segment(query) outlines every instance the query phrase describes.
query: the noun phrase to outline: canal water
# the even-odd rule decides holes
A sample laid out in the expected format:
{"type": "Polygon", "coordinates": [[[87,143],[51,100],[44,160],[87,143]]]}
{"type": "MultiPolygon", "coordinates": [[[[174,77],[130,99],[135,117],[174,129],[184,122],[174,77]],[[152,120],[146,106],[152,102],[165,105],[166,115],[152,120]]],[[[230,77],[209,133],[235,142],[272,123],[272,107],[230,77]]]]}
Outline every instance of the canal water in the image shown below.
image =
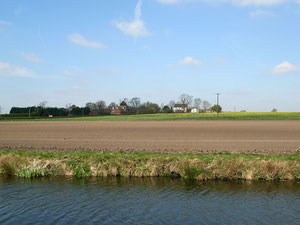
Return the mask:
{"type": "Polygon", "coordinates": [[[101,178],[87,179],[65,178],[23,179],[0,177],[0,224],[44,224],[180,224],[289,224],[293,225],[300,224],[300,183],[294,182],[248,182],[244,181],[226,182],[192,182],[181,179],[161,178],[101,178]]]}

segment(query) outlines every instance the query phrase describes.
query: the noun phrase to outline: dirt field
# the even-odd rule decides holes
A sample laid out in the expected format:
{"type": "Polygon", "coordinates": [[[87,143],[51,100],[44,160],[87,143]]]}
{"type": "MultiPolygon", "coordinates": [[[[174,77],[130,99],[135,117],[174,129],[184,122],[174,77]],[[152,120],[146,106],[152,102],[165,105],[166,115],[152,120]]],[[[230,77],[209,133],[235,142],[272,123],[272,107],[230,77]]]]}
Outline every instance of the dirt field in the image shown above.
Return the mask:
{"type": "Polygon", "coordinates": [[[300,121],[168,121],[164,122],[156,121],[145,121],[87,122],[48,122],[6,122],[0,123],[0,148],[51,150],[55,151],[68,150],[117,151],[122,150],[128,152],[192,152],[196,153],[205,152],[242,152],[265,153],[293,153],[296,149],[300,147],[300,121]]]}

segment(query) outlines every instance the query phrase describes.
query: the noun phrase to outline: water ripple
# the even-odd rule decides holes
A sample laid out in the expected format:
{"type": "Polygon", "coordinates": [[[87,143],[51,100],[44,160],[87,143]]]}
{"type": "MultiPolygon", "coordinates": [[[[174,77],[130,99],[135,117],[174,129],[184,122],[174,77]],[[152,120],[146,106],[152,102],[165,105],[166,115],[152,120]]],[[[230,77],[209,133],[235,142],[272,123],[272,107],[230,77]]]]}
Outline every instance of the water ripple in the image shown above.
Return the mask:
{"type": "Polygon", "coordinates": [[[54,178],[48,179],[20,179],[0,177],[0,224],[114,224],[299,224],[300,218],[300,183],[282,182],[278,183],[268,182],[191,182],[180,179],[158,178],[115,178],[81,179],[54,178]]]}

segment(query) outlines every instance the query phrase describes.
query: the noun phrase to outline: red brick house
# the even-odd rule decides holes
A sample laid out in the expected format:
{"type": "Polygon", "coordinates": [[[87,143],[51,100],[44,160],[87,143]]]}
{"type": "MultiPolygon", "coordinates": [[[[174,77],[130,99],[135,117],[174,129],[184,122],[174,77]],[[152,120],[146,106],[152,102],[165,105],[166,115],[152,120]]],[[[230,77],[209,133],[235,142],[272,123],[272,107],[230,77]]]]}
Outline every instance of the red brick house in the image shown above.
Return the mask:
{"type": "Polygon", "coordinates": [[[127,114],[128,110],[128,106],[115,106],[111,107],[111,113],[112,115],[116,115],[127,114]]]}

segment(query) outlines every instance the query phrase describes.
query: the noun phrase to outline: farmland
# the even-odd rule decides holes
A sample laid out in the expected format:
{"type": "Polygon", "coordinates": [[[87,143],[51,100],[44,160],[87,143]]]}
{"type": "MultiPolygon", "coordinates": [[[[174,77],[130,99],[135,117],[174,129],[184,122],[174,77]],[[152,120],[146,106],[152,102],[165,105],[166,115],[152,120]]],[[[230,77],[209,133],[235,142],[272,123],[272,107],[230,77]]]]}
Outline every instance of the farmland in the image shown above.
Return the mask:
{"type": "Polygon", "coordinates": [[[215,113],[166,113],[148,114],[126,115],[114,115],[96,116],[74,117],[62,117],[46,118],[23,116],[22,117],[4,116],[3,115],[0,117],[0,121],[25,121],[29,120],[40,121],[99,121],[158,121],[193,120],[300,120],[300,112],[223,112],[218,115],[215,113]]]}
{"type": "Polygon", "coordinates": [[[178,153],[182,152],[197,153],[227,152],[236,153],[291,153],[300,147],[300,121],[277,121],[273,120],[265,121],[211,121],[208,120],[204,121],[32,121],[10,122],[0,123],[0,148],[49,150],[54,151],[72,151],[79,150],[121,152],[145,152],[178,153]]]}

